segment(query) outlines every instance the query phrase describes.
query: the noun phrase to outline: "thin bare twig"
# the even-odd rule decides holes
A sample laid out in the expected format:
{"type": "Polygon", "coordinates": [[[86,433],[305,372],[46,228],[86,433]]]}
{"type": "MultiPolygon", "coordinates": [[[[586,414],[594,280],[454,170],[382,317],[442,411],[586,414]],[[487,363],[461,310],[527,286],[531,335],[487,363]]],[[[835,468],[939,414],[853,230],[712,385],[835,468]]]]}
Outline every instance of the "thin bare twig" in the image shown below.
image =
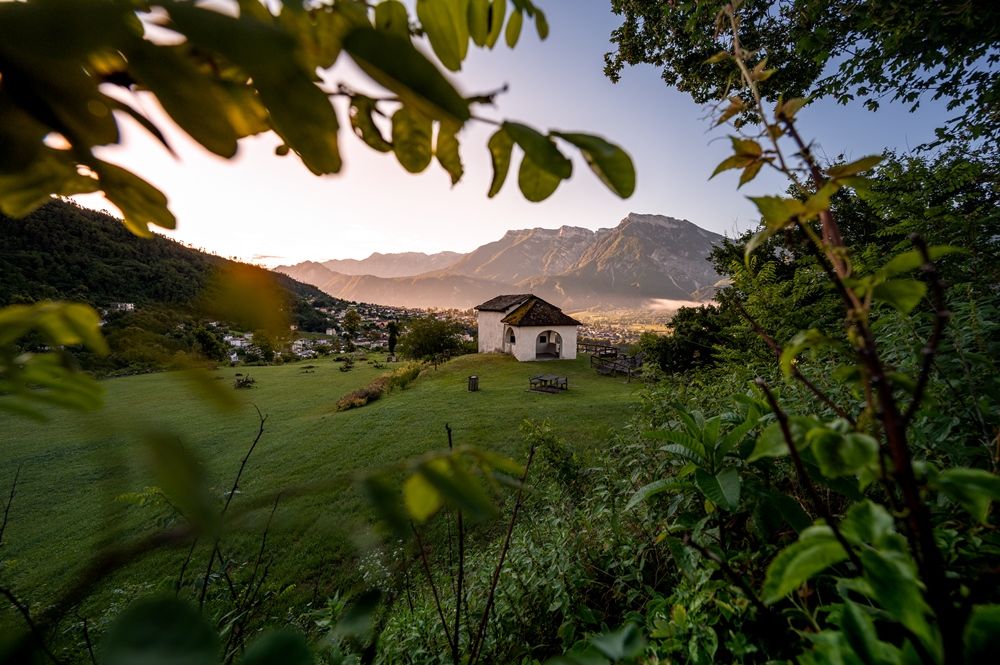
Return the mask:
{"type": "Polygon", "coordinates": [[[196,536],[192,541],[187,554],[179,572],[177,580],[175,583],[175,596],[178,595],[183,585],[185,574],[191,560],[199,539],[196,536]]]}
{"type": "Polygon", "coordinates": [[[416,539],[424,571],[430,585],[438,615],[452,653],[456,651],[455,641],[452,636],[447,620],[445,617],[436,585],[429,564],[421,536],[415,526],[411,521],[411,527],[416,539]]]}
{"type": "Polygon", "coordinates": [[[86,617],[81,617],[77,615],[82,622],[82,632],[89,657],[92,665],[99,665],[95,655],[86,617]]]}
{"type": "Polygon", "coordinates": [[[486,604],[481,617],[476,637],[472,646],[469,660],[473,665],[478,661],[485,638],[490,613],[494,600],[495,592],[511,541],[514,527],[524,499],[524,487],[536,449],[536,445],[532,444],[518,490],[513,511],[507,529],[505,537],[497,563],[492,576],[486,604]]]}
{"type": "Polygon", "coordinates": [[[32,618],[29,607],[17,598],[17,596],[10,590],[4,587],[0,587],[0,595],[5,596],[8,600],[18,611],[22,616],[36,644],[52,662],[58,665],[62,662],[54,655],[47,645],[44,638],[44,632],[32,618]]]}
{"type": "Polygon", "coordinates": [[[0,521],[0,546],[3,546],[3,537],[9,521],[9,514],[15,495],[20,473],[22,468],[22,464],[19,464],[6,502],[4,508],[2,523],[0,521]]]}
{"type": "MultiPolygon", "coordinates": [[[[257,412],[259,420],[258,432],[242,460],[220,515],[225,515],[237,491],[241,477],[249,460],[265,430],[265,424],[268,416],[262,414],[258,407],[254,404],[254,408],[257,412]]],[[[216,535],[204,575],[199,598],[199,608],[203,608],[212,569],[219,552],[220,535],[216,535]]]]}
{"type": "MultiPolygon", "coordinates": [[[[457,510],[458,562],[458,567],[455,596],[455,620],[453,632],[454,638],[452,645],[452,657],[453,663],[460,663],[461,612],[463,603],[463,596],[465,545],[465,535],[462,510],[457,510]]],[[[452,429],[448,423],[445,427],[447,433],[449,450],[453,450],[453,444],[452,429]]]]}

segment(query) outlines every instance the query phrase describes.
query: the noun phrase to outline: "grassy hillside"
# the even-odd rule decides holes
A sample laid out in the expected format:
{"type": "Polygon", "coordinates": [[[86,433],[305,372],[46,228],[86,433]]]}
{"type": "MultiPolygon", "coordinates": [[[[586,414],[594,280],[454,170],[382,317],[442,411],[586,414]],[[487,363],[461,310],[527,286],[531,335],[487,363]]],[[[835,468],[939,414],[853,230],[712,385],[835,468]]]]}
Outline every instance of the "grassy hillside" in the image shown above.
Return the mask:
{"type": "MultiPolygon", "coordinates": [[[[385,371],[360,362],[352,372],[341,372],[332,361],[269,367],[227,368],[212,372],[228,387],[237,371],[249,371],[257,381],[255,389],[236,392],[243,406],[224,414],[202,401],[175,372],[105,380],[106,406],[100,413],[85,415],[53,412],[51,421],[42,425],[5,416],[0,424],[0,491],[6,492],[17,466],[23,465],[2,557],[13,561],[5,576],[14,588],[35,601],[49,599],[76,575],[85,554],[102,542],[119,542],[152,529],[163,508],[131,505],[114,498],[152,485],[138,432],[151,429],[181,437],[202,459],[220,503],[258,427],[254,404],[268,417],[265,434],[248,465],[234,508],[245,498],[320,481],[334,481],[328,489],[280,503],[270,550],[279,554],[271,577],[305,587],[317,582],[324,592],[352,576],[339,565],[351,556],[371,514],[351,478],[370,469],[446,445],[444,423],[452,425],[456,444],[470,444],[513,455],[520,453],[519,423],[526,418],[547,419],[568,442],[583,447],[603,445],[611,429],[623,423],[633,408],[636,385],[592,373],[587,358],[548,364],[521,364],[508,357],[470,355],[426,371],[409,388],[362,408],[339,413],[332,408],[338,397],[385,371]],[[570,391],[555,395],[527,392],[529,375],[545,370],[568,376],[570,391]],[[467,392],[467,375],[479,375],[480,392],[467,392]]],[[[172,551],[141,562],[106,585],[90,607],[109,608],[135,591],[172,585],[185,552],[172,551]]],[[[226,539],[232,550],[253,548],[258,536],[249,533],[226,539]]],[[[191,568],[198,577],[208,555],[199,548],[191,568]]],[[[6,608],[0,611],[0,625],[15,620],[6,608]]]]}
{"type": "MultiPolygon", "coordinates": [[[[0,213],[0,299],[0,305],[46,299],[70,299],[101,307],[117,302],[131,302],[139,306],[172,304],[188,308],[199,298],[217,270],[238,265],[232,261],[196,250],[159,235],[143,238],[131,234],[119,220],[106,213],[87,209],[69,201],[53,200],[22,219],[11,219],[0,213]]],[[[298,298],[331,300],[319,290],[278,273],[270,273],[282,288],[298,298]]]]}

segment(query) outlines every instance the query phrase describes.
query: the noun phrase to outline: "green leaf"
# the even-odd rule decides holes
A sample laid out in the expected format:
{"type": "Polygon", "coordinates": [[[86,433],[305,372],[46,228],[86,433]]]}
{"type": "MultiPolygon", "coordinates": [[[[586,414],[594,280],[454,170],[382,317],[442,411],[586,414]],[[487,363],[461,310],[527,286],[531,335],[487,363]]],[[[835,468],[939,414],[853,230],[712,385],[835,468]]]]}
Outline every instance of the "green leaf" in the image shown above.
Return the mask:
{"type": "Polygon", "coordinates": [[[303,634],[295,630],[287,628],[269,630],[255,639],[246,649],[244,656],[240,661],[241,665],[312,665],[315,661],[303,634]]]}
{"type": "Polygon", "coordinates": [[[467,52],[469,37],[468,14],[468,0],[417,0],[416,7],[417,15],[435,53],[442,64],[451,71],[459,71],[467,52]]]}
{"type": "MultiPolygon", "coordinates": [[[[71,336],[67,338],[53,339],[53,343],[63,345],[83,344],[98,355],[105,355],[109,353],[109,348],[101,333],[101,323],[99,314],[90,306],[80,303],[54,303],[57,307],[60,315],[71,332],[71,336]]],[[[43,302],[40,306],[46,306],[43,302]]]]}
{"type": "Polygon", "coordinates": [[[744,168],[743,172],[740,177],[738,185],[738,189],[755,178],[766,161],[760,160],[753,162],[744,168]]]}
{"type": "Polygon", "coordinates": [[[370,640],[373,627],[374,617],[382,594],[376,589],[370,589],[357,596],[346,610],[330,633],[330,637],[335,640],[354,639],[364,642],[370,640]]]}
{"type": "Polygon", "coordinates": [[[218,88],[226,100],[226,105],[229,121],[239,137],[249,136],[262,133],[269,130],[267,109],[263,105],[253,89],[245,85],[229,82],[219,82],[218,88]]]}
{"type": "Polygon", "coordinates": [[[873,292],[875,299],[885,302],[904,314],[910,313],[920,302],[926,294],[927,286],[924,282],[910,279],[896,279],[886,281],[876,285],[873,292]]]}
{"type": "Polygon", "coordinates": [[[797,199],[774,196],[764,196],[760,197],[748,197],[757,207],[768,230],[779,230],[793,222],[796,217],[805,213],[805,205],[797,199]]]}
{"type": "Polygon", "coordinates": [[[39,156],[42,150],[42,141],[50,130],[41,122],[32,117],[6,94],[0,92],[0,143],[4,148],[0,153],[0,175],[18,173],[29,167],[39,156]]]}
{"type": "Polygon", "coordinates": [[[62,152],[44,146],[33,163],[25,169],[7,174],[0,173],[0,212],[15,218],[23,217],[47,202],[53,194],[70,196],[74,194],[95,192],[101,188],[98,179],[80,175],[74,159],[62,152]]]}
{"type": "Polygon", "coordinates": [[[402,38],[409,39],[410,34],[409,27],[409,17],[406,7],[397,0],[384,0],[375,5],[374,24],[377,30],[396,35],[402,38]]]}
{"type": "Polygon", "coordinates": [[[116,618],[101,646],[105,665],[134,665],[139,662],[148,665],[173,665],[179,663],[190,665],[216,665],[219,647],[217,634],[212,624],[190,603],[173,597],[141,599],[132,604],[116,618]]]}
{"type": "Polygon", "coordinates": [[[932,477],[931,482],[932,486],[959,504],[981,523],[987,524],[990,504],[995,501],[1000,501],[1000,477],[985,470],[966,468],[953,468],[940,472],[932,477]]]}
{"type": "Polygon", "coordinates": [[[518,177],[518,186],[527,200],[533,202],[539,202],[545,200],[556,190],[562,179],[536,164],[529,156],[525,155],[521,162],[518,177]]]}
{"type": "Polygon", "coordinates": [[[508,21],[505,33],[505,42],[509,48],[514,48],[519,38],[523,21],[523,14],[520,9],[516,9],[513,13],[508,21]]]}
{"type": "Polygon", "coordinates": [[[864,545],[903,552],[906,548],[905,540],[896,532],[894,518],[884,507],[869,500],[864,500],[851,506],[840,524],[840,530],[847,540],[856,545],[864,545]]]}
{"type": "Polygon", "coordinates": [[[846,559],[847,553],[836,539],[831,529],[826,525],[810,527],[801,533],[798,541],[780,551],[768,568],[761,599],[767,604],[772,604],[782,599],[808,579],[829,567],[846,559]]]}
{"type": "Polygon", "coordinates": [[[433,463],[425,463],[420,466],[420,471],[428,481],[435,488],[449,501],[466,515],[470,521],[481,522],[495,515],[496,509],[488,496],[480,486],[462,467],[458,458],[441,458],[447,460],[447,466],[433,463]]]}
{"type": "Polygon", "coordinates": [[[600,137],[586,134],[553,132],[552,135],[562,139],[577,147],[592,170],[609,189],[622,198],[629,198],[634,192],[636,184],[636,174],[633,162],[627,153],[618,146],[611,143],[600,137]]]}
{"type": "Polygon", "coordinates": [[[808,433],[807,439],[823,475],[830,478],[855,475],[878,459],[878,443],[874,438],[862,433],[852,432],[844,434],[828,428],[815,428],[808,433]]]}
{"type": "Polygon", "coordinates": [[[470,0],[468,10],[468,20],[470,36],[474,43],[478,46],[482,47],[487,45],[490,32],[490,0],[470,0]]]}
{"type": "Polygon", "coordinates": [[[424,170],[430,164],[432,157],[432,124],[431,120],[417,111],[404,106],[394,113],[392,119],[392,138],[393,150],[402,166],[411,173],[418,173],[424,170]]]}
{"type": "Polygon", "coordinates": [[[635,492],[626,504],[625,511],[630,510],[639,504],[648,500],[662,493],[684,489],[691,487],[690,483],[682,482],[675,478],[668,478],[655,481],[644,486],[635,492]]]}
{"type": "Polygon", "coordinates": [[[547,39],[550,29],[546,18],[544,14],[540,9],[536,8],[534,14],[534,18],[537,32],[539,39],[543,41],[547,39]]]}
{"type": "Polygon", "coordinates": [[[796,358],[807,350],[833,346],[837,343],[817,329],[812,329],[804,331],[800,331],[783,347],[779,362],[783,375],[787,379],[793,375],[793,368],[796,358]]]}
{"type": "Polygon", "coordinates": [[[715,449],[715,455],[716,459],[720,459],[732,452],[757,425],[759,417],[752,409],[744,421],[726,433],[727,434],[716,442],[715,449]]]}
{"type": "Polygon", "coordinates": [[[434,120],[462,124],[471,117],[468,104],[438,69],[405,38],[369,29],[362,28],[352,31],[344,40],[344,47],[365,73],[398,96],[405,106],[409,106],[434,120]]]}
{"type": "Polygon", "coordinates": [[[502,127],[491,136],[488,142],[488,146],[491,156],[493,175],[488,195],[492,199],[501,189],[509,170],[513,145],[513,141],[508,133],[502,127]]]}
{"type": "MultiPolygon", "coordinates": [[[[310,74],[317,69],[329,69],[335,64],[342,50],[342,40],[349,31],[357,27],[370,25],[366,10],[359,5],[348,3],[339,3],[335,6],[321,6],[306,10],[303,6],[284,3],[278,19],[279,24],[296,39],[298,52],[304,65],[310,74]]],[[[395,9],[391,5],[381,10],[376,6],[376,17],[382,16],[383,22],[395,17],[395,9]]],[[[264,8],[259,19],[265,22],[272,20],[268,11],[264,8]]],[[[399,30],[399,26],[394,23],[390,25],[383,25],[383,29],[399,30]]],[[[251,7],[261,8],[260,3],[251,3],[251,7]]],[[[403,15],[403,30],[407,29],[403,15]]],[[[257,13],[258,8],[249,10],[257,13]]],[[[241,7],[241,12],[246,10],[241,7]]],[[[402,33],[408,36],[408,32],[402,33]]]]}
{"type": "Polygon", "coordinates": [[[551,139],[532,128],[520,123],[510,122],[504,122],[502,127],[513,140],[538,167],[560,179],[568,179],[572,173],[572,164],[559,150],[551,139]]]}
{"type": "Polygon", "coordinates": [[[504,21],[506,13],[507,0],[492,0],[490,4],[489,23],[489,31],[486,42],[486,45],[491,49],[495,46],[503,30],[504,21]]]}
{"type": "Polygon", "coordinates": [[[874,622],[868,612],[857,604],[845,598],[841,620],[841,625],[849,645],[860,658],[862,663],[880,665],[892,662],[884,657],[885,645],[878,640],[874,622]]]}
{"type": "Polygon", "coordinates": [[[797,97],[778,103],[775,112],[775,116],[780,119],[786,119],[790,120],[794,118],[798,111],[810,101],[808,98],[797,97]]]}
{"type": "Polygon", "coordinates": [[[616,631],[596,635],[590,638],[590,643],[599,651],[614,662],[638,657],[644,650],[646,646],[645,638],[640,627],[632,623],[628,623],[616,631]]]}
{"type": "MultiPolygon", "coordinates": [[[[914,249],[902,253],[894,257],[876,272],[879,276],[888,277],[914,270],[922,266],[924,262],[922,255],[919,251],[914,249]]],[[[928,253],[932,261],[950,254],[967,252],[962,248],[950,246],[933,246],[928,248],[928,253]]]]}
{"type": "Polygon", "coordinates": [[[761,146],[757,141],[750,139],[745,139],[734,136],[730,136],[734,155],[757,159],[761,157],[763,153],[761,146]]]}
{"type": "Polygon", "coordinates": [[[237,149],[237,135],[228,119],[225,96],[211,80],[197,69],[185,49],[169,46],[155,46],[148,41],[137,39],[127,52],[129,68],[156,97],[170,117],[195,140],[211,152],[226,158],[234,156],[237,149]]]}
{"type": "Polygon", "coordinates": [[[673,454],[678,454],[682,451],[688,453],[685,457],[703,466],[708,464],[708,454],[702,441],[685,432],[674,430],[652,430],[644,433],[645,438],[668,442],[673,445],[663,447],[660,449],[673,454]]]}
{"type": "Polygon", "coordinates": [[[149,457],[150,467],[158,486],[183,515],[196,526],[203,528],[213,528],[217,525],[219,514],[216,505],[209,492],[204,468],[187,447],[175,436],[163,431],[147,431],[143,437],[149,457]]]}
{"type": "Polygon", "coordinates": [[[714,170],[709,179],[713,178],[717,175],[728,170],[737,169],[744,169],[758,162],[752,157],[741,155],[731,155],[721,162],[714,170]]]}
{"type": "Polygon", "coordinates": [[[731,468],[725,469],[714,476],[698,467],[695,472],[695,482],[697,486],[706,497],[718,506],[728,511],[734,511],[738,508],[741,490],[741,480],[737,469],[731,468]]]}
{"type": "Polygon", "coordinates": [[[106,162],[100,162],[94,165],[94,170],[98,175],[107,199],[122,211],[126,227],[134,234],[145,237],[150,235],[149,225],[153,224],[165,228],[172,229],[176,227],[176,219],[167,207],[167,200],[164,194],[144,180],[122,168],[106,162]]]}
{"type": "Polygon", "coordinates": [[[376,511],[379,517],[390,529],[395,536],[401,539],[409,537],[410,533],[410,523],[408,515],[401,501],[397,484],[383,476],[374,474],[364,478],[362,485],[365,494],[369,502],[376,511]]]}
{"type": "Polygon", "coordinates": [[[435,154],[440,164],[449,174],[453,186],[461,179],[464,171],[459,151],[459,142],[457,138],[456,127],[443,123],[439,126],[435,150],[435,154]]]}
{"type": "Polygon", "coordinates": [[[307,168],[317,175],[340,172],[341,162],[337,140],[338,122],[333,107],[326,95],[315,83],[313,76],[296,53],[297,43],[289,33],[272,24],[265,23],[245,14],[236,18],[189,4],[171,3],[168,11],[179,29],[195,44],[207,50],[221,53],[248,73],[268,113],[272,127],[299,157],[307,168]]]}
{"type": "Polygon", "coordinates": [[[832,167],[827,170],[828,177],[833,178],[837,178],[853,176],[872,168],[884,160],[882,156],[868,156],[849,163],[832,167]]]}
{"type": "Polygon", "coordinates": [[[865,581],[869,587],[861,591],[881,606],[885,611],[916,635],[927,649],[933,653],[940,650],[940,638],[927,620],[929,608],[924,600],[922,592],[923,585],[917,575],[915,565],[906,550],[894,551],[862,548],[859,554],[865,581]]]}
{"type": "Polygon", "coordinates": [[[525,473],[525,469],[523,465],[508,457],[487,450],[479,449],[468,450],[468,454],[475,458],[482,470],[497,470],[510,476],[516,478],[522,477],[525,473]]]}
{"type": "Polygon", "coordinates": [[[355,95],[351,100],[349,115],[352,127],[356,135],[360,138],[370,147],[380,152],[392,152],[392,144],[385,140],[380,130],[374,122],[375,103],[372,99],[362,95],[355,95]]]}
{"type": "Polygon", "coordinates": [[[965,655],[965,662],[969,664],[992,662],[1000,651],[1000,605],[978,605],[973,607],[964,631],[965,655]]]}
{"type": "MultiPolygon", "coordinates": [[[[782,457],[790,453],[779,422],[772,422],[762,431],[748,460],[749,463],[766,457],[782,457]]],[[[799,451],[806,446],[806,433],[817,425],[817,421],[809,417],[795,416],[790,416],[788,424],[790,432],[799,451]]]]}
{"type": "MultiPolygon", "coordinates": [[[[403,493],[404,503],[410,515],[418,522],[424,522],[439,510],[443,504],[443,498],[441,494],[430,482],[425,475],[418,470],[403,483],[403,493]]],[[[443,460],[435,460],[439,463],[442,463],[447,471],[447,463],[443,460]]]]}
{"type": "Polygon", "coordinates": [[[767,522],[780,524],[779,519],[797,532],[800,533],[811,525],[813,520],[795,498],[782,493],[769,492],[764,494],[759,504],[759,510],[765,513],[764,517],[767,522]]]}

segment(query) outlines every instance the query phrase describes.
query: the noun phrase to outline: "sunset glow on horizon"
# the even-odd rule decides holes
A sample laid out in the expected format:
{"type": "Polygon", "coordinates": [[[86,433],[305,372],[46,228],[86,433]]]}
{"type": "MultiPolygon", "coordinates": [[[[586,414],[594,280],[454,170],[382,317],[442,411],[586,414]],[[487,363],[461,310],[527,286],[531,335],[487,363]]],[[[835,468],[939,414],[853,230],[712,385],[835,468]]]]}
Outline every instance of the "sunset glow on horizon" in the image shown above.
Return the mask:
{"type": "MultiPolygon", "coordinates": [[[[622,146],[633,158],[639,176],[636,193],[623,201],[604,187],[577,154],[572,154],[574,174],[547,200],[537,205],[524,200],[516,185],[516,165],[498,197],[487,199],[491,169],[486,143],[494,127],[482,122],[470,122],[460,135],[465,175],[455,187],[436,161],[421,175],[406,174],[393,155],[376,153],[351,134],[345,105],[337,101],[344,169],[338,176],[315,177],[293,156],[279,157],[273,152],[281,141],[273,133],[242,139],[237,157],[229,161],[213,156],[177,130],[148,97],[135,103],[165,128],[177,159],[130,120],[122,120],[123,145],[100,150],[101,157],[139,173],[167,195],[179,227],[167,235],[203,250],[269,266],[335,258],[363,258],[374,252],[466,252],[501,237],[509,229],[570,225],[594,229],[614,226],[630,212],[651,213],[686,219],[709,230],[730,235],[753,228],[756,209],[744,196],[784,191],[786,183],[768,173],[737,193],[735,174],[707,178],[729,151],[725,128],[711,129],[707,110],[663,84],[656,69],[646,66],[625,70],[621,83],[613,84],[603,76],[603,54],[611,48],[608,38],[619,22],[604,1],[542,2],[553,29],[544,43],[528,28],[514,51],[500,44],[493,52],[472,48],[460,75],[452,77],[463,94],[484,93],[509,84],[509,91],[497,97],[497,107],[478,110],[479,116],[522,121],[541,130],[556,129],[594,133],[622,146]]],[[[821,155],[857,157],[887,148],[905,151],[929,140],[945,113],[927,106],[918,117],[891,103],[875,114],[823,101],[802,112],[802,130],[816,139],[821,155]]],[[[346,81],[361,91],[379,94],[380,88],[342,60],[327,76],[329,82],[346,81]]],[[[96,195],[77,197],[84,206],[114,210],[102,197],[96,195]]]]}

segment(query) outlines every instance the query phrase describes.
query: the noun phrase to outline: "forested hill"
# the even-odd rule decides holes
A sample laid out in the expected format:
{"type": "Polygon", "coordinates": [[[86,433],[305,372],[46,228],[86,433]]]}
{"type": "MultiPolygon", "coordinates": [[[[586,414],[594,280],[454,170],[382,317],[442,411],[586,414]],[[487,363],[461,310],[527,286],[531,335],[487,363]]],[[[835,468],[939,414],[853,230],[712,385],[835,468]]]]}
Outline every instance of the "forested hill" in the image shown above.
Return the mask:
{"type": "MultiPolygon", "coordinates": [[[[0,214],[0,306],[46,299],[61,299],[85,302],[96,307],[104,307],[117,302],[130,302],[138,306],[164,305],[185,307],[196,301],[217,270],[236,263],[226,259],[194,250],[164,237],[139,238],[129,232],[120,221],[106,213],[83,208],[69,201],[54,200],[23,219],[12,219],[0,214]]],[[[311,301],[333,304],[331,297],[315,288],[278,273],[270,273],[280,285],[294,295],[311,301]]]]}

